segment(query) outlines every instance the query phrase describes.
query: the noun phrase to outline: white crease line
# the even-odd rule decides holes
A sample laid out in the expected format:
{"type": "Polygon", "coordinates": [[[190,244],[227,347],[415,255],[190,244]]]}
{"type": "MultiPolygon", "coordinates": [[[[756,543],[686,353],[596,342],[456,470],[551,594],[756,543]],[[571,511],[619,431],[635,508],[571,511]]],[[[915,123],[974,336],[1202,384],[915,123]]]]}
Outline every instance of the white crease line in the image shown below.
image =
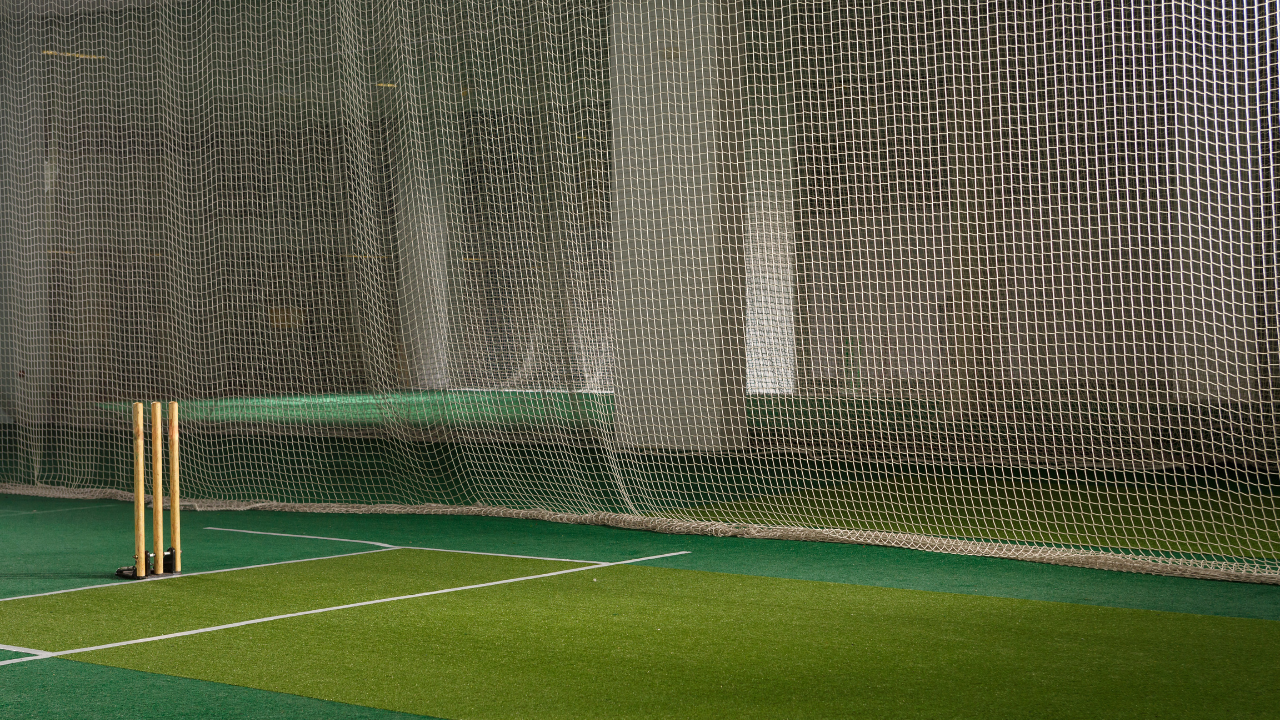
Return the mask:
{"type": "Polygon", "coordinates": [[[390,549],[410,549],[452,553],[480,555],[524,559],[531,559],[564,562],[606,564],[601,561],[584,560],[521,555],[485,552],[410,546],[400,546],[372,541],[330,537],[280,533],[212,527],[206,527],[202,529],[262,535],[347,542],[368,544],[390,549]]]}
{"type": "Polygon", "coordinates": [[[106,504],[91,506],[85,506],[74,508],[67,508],[54,510],[34,511],[12,511],[0,512],[0,516],[20,516],[74,511],[99,508],[114,507],[119,503],[112,504],[106,504]]]}
{"type": "Polygon", "coordinates": [[[601,561],[596,561],[543,557],[473,551],[412,546],[401,546],[400,549],[419,550],[450,553],[479,555],[523,559],[532,559],[549,561],[593,564],[599,566],[603,566],[611,564],[601,561]]]}
{"type": "Polygon", "coordinates": [[[194,635],[279,620],[403,600],[494,586],[566,574],[687,554],[689,550],[616,562],[587,565],[581,567],[535,575],[393,597],[261,618],[205,628],[95,646],[54,652],[38,651],[45,653],[37,657],[16,658],[0,662],[0,666],[53,657],[57,657],[194,635]]]}
{"type": "Polygon", "coordinates": [[[4,650],[35,655],[39,657],[28,659],[38,659],[49,655],[49,652],[16,646],[0,644],[0,650],[4,650]]]}
{"type": "Polygon", "coordinates": [[[56,591],[4,598],[0,598],[0,602],[53,595],[144,582],[149,582],[174,578],[251,569],[270,566],[335,558],[396,549],[408,549],[455,553],[579,563],[601,565],[608,564],[598,561],[542,557],[420,547],[398,546],[373,541],[280,533],[211,527],[206,527],[205,530],[211,530],[263,535],[357,543],[378,546],[380,550],[367,551],[246,566],[190,573],[154,575],[140,580],[115,582],[56,591]]]}
{"type": "Polygon", "coordinates": [[[372,541],[340,538],[281,533],[212,527],[205,527],[204,530],[224,531],[248,534],[262,535],[297,538],[359,543],[373,545],[388,549],[399,549],[399,546],[395,546],[390,544],[372,541]]]}
{"type": "Polygon", "coordinates": [[[48,596],[94,589],[132,585],[163,580],[260,568],[288,564],[345,557],[380,552],[394,548],[386,548],[375,550],[371,550],[327,556],[316,557],[230,568],[177,574],[170,573],[159,575],[153,575],[137,580],[125,580],[109,583],[14,597],[0,598],[0,602],[48,596]]]}

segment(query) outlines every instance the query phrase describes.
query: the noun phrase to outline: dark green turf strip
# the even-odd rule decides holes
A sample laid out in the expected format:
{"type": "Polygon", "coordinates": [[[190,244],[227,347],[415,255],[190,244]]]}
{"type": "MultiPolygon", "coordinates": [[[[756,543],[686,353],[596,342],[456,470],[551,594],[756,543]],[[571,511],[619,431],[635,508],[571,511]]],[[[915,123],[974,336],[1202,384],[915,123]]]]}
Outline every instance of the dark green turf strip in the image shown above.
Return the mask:
{"type": "MultiPolygon", "coordinates": [[[[0,494],[0,598],[27,595],[118,582],[114,575],[115,568],[133,563],[132,504],[112,501],[67,500],[0,494]]],[[[183,513],[184,571],[194,572],[310,558],[364,550],[360,545],[285,538],[256,537],[203,530],[200,513],[183,513]]],[[[147,509],[147,527],[150,532],[151,514],[147,509]]]]}
{"type": "Polygon", "coordinates": [[[1071,717],[1146,718],[1275,717],[1275,689],[1280,683],[1280,623],[630,566],[617,566],[553,578],[340,611],[80,655],[84,661],[162,672],[378,707],[456,718],[602,718],[1071,717]]]}
{"type": "MultiPolygon", "coordinates": [[[[694,554],[655,562],[661,566],[787,578],[1203,614],[1280,620],[1280,586],[1204,581],[1064,567],[992,558],[968,557],[873,546],[685,536],[515,519],[457,516],[347,515],[248,511],[244,512],[184,513],[184,550],[188,570],[222,568],[352,551],[359,545],[203,531],[207,525],[277,532],[352,538],[455,549],[612,561],[683,550],[694,554]]],[[[114,567],[127,563],[132,553],[131,505],[117,502],[118,510],[46,513],[14,521],[0,514],[0,597],[107,582],[114,567]]],[[[16,508],[53,510],[95,503],[0,494],[0,513],[16,508]]]]}
{"type": "Polygon", "coordinates": [[[23,657],[27,657],[31,654],[0,649],[0,661],[23,657]]]}
{"type": "Polygon", "coordinates": [[[658,566],[775,577],[1143,609],[1280,620],[1280,586],[1220,582],[1056,566],[1012,560],[952,555],[874,546],[680,535],[514,519],[458,516],[329,515],[254,512],[216,514],[224,527],[369,539],[398,544],[423,544],[435,547],[610,561],[688,550],[692,554],[650,562],[658,566]]]}
{"type": "Polygon", "coordinates": [[[579,566],[569,563],[411,550],[393,550],[365,555],[303,562],[246,570],[119,585],[62,594],[0,602],[0,643],[49,651],[71,649],[226,624],[251,619],[562,570],[579,566]]]}
{"type": "Polygon", "coordinates": [[[197,680],[55,659],[47,659],[0,668],[0,718],[40,718],[44,720],[222,720],[277,720],[281,718],[305,718],[309,720],[389,720],[415,718],[420,716],[197,680]]]}

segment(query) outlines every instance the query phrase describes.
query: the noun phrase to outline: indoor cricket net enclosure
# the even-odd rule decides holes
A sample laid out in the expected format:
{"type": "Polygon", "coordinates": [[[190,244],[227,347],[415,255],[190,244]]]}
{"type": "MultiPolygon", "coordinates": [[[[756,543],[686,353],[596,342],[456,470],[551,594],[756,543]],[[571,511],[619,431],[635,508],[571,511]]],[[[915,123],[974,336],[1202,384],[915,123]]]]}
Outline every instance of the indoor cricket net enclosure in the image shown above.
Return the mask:
{"type": "Polygon", "coordinates": [[[848,541],[1180,574],[1280,582],[1275,388],[1280,368],[1275,235],[1280,12],[1273,1],[1082,2],[667,0],[4,0],[0,26],[0,428],[8,491],[126,498],[130,402],[173,399],[183,402],[183,490],[199,507],[306,507],[317,510],[485,513],[691,532],[848,541]]]}

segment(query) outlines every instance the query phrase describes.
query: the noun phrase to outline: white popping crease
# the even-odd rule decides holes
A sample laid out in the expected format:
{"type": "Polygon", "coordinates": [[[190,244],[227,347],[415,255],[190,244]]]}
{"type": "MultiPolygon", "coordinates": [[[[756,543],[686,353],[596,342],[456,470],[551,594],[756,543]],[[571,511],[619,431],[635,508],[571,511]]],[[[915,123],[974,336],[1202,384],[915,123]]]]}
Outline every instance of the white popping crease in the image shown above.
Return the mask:
{"type": "Polygon", "coordinates": [[[688,550],[615,562],[590,564],[580,567],[528,576],[444,589],[297,612],[156,636],[94,646],[53,652],[34,650],[41,655],[0,661],[0,665],[5,665],[126,646],[200,634],[273,621],[322,613],[468,590],[484,588],[608,567],[689,554],[688,550]]]}

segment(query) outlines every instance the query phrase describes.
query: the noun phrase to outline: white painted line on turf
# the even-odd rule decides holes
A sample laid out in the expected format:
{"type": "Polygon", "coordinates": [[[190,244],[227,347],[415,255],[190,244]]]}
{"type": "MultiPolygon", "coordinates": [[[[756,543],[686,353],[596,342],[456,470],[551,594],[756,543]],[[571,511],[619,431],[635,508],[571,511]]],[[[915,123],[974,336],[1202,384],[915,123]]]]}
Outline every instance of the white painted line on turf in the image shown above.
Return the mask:
{"type": "Polygon", "coordinates": [[[399,546],[373,541],[317,536],[259,531],[213,527],[204,527],[205,530],[223,531],[249,534],[296,538],[358,543],[373,545],[388,549],[399,549],[399,546]]]}
{"type": "Polygon", "coordinates": [[[564,562],[606,564],[602,561],[557,558],[462,550],[434,548],[414,546],[400,546],[365,540],[280,533],[211,527],[206,527],[205,530],[213,530],[272,536],[370,544],[388,549],[410,549],[452,553],[541,560],[564,562]]]}
{"type": "Polygon", "coordinates": [[[603,561],[583,560],[520,555],[487,552],[434,548],[414,546],[401,546],[401,549],[418,550],[449,553],[466,554],[523,559],[529,559],[562,562],[585,563],[600,566],[610,564],[603,561]]]}
{"type": "Polygon", "coordinates": [[[120,503],[113,503],[111,504],[105,504],[72,508],[66,508],[53,510],[33,511],[12,511],[0,512],[0,516],[21,516],[39,514],[57,513],[109,507],[116,507],[120,503]]]}
{"type": "Polygon", "coordinates": [[[8,660],[0,661],[0,666],[35,660],[39,660],[48,658],[55,657],[55,653],[44,653],[34,656],[10,659],[8,660]]]}
{"type": "MultiPolygon", "coordinates": [[[[30,654],[42,657],[49,655],[49,653],[45,651],[15,646],[0,644],[0,650],[5,650],[15,652],[30,654]]],[[[30,658],[34,660],[39,658],[30,658]]]]}
{"type": "Polygon", "coordinates": [[[57,657],[207,633],[222,630],[285,619],[416,598],[495,586],[591,570],[596,570],[606,567],[640,562],[686,554],[690,551],[680,551],[671,553],[608,563],[594,564],[553,572],[406,595],[273,616],[187,631],[69,650],[46,652],[43,656],[20,658],[0,661],[0,666],[52,657],[57,657]]]}
{"type": "Polygon", "coordinates": [[[370,550],[327,556],[308,558],[205,571],[174,574],[153,575],[137,580],[129,580],[41,593],[19,596],[0,598],[0,602],[47,596],[95,589],[133,585],[170,579],[228,572],[319,560],[331,559],[380,552],[396,548],[383,548],[385,549],[370,550]]]}

